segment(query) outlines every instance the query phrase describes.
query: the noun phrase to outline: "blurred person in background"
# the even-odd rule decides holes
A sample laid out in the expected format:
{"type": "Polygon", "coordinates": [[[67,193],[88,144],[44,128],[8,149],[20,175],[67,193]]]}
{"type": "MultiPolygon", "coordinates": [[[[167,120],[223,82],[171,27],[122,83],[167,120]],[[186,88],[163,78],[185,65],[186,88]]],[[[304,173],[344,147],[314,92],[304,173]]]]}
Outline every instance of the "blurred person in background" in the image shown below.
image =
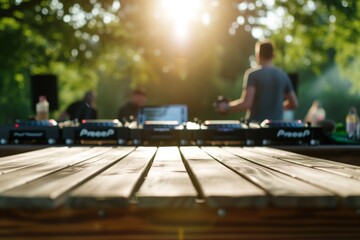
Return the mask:
{"type": "Polygon", "coordinates": [[[220,113],[246,111],[246,119],[252,121],[261,122],[266,119],[273,120],[283,120],[283,116],[284,110],[295,109],[298,107],[298,100],[290,79],[284,71],[273,65],[274,53],[274,46],[269,40],[256,42],[255,53],[258,66],[247,70],[244,75],[243,88],[242,94],[240,98],[232,101],[223,101],[216,105],[216,110],[220,113]]]}
{"type": "Polygon", "coordinates": [[[77,101],[69,105],[65,111],[61,113],[59,117],[59,121],[72,120],[76,120],[81,121],[85,119],[97,119],[97,111],[95,105],[96,100],[96,96],[94,92],[92,91],[87,91],[84,96],[82,100],[77,101]]]}
{"type": "Polygon", "coordinates": [[[136,88],[138,89],[133,90],[130,97],[130,100],[119,109],[118,114],[118,119],[122,122],[129,122],[136,121],[137,119],[139,109],[145,105],[147,101],[147,95],[145,90],[141,88],[136,88]]]}
{"type": "Polygon", "coordinates": [[[316,100],[314,100],[305,117],[304,121],[308,123],[311,123],[312,126],[317,126],[318,124],[319,123],[325,120],[326,116],[326,112],[324,108],[322,108],[320,101],[316,100]]]}

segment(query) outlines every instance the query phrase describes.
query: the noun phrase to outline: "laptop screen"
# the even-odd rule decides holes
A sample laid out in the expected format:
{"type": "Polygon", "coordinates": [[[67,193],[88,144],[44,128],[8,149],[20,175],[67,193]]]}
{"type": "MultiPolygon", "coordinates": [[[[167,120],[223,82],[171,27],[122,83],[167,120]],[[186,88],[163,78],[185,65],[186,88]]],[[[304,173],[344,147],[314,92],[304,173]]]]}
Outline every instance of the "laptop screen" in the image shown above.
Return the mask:
{"type": "Polygon", "coordinates": [[[172,124],[170,125],[179,125],[187,122],[188,118],[187,113],[187,106],[185,105],[166,105],[162,106],[149,106],[143,107],[139,110],[138,117],[138,124],[141,125],[146,125],[147,123],[162,122],[166,123],[167,122],[172,124]]]}

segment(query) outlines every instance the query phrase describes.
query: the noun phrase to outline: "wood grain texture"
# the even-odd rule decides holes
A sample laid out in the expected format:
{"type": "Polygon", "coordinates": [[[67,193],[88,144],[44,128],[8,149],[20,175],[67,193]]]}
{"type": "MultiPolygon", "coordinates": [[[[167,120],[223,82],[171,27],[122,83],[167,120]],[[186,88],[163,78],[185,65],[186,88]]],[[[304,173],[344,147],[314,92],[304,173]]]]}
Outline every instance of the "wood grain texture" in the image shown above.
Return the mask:
{"type": "Polygon", "coordinates": [[[345,168],[349,168],[356,169],[360,170],[360,166],[353,165],[334,161],[324,159],[305,155],[291,152],[273,148],[267,147],[256,147],[252,148],[248,147],[243,148],[250,151],[256,151],[257,153],[262,152],[268,156],[296,163],[302,165],[310,167],[324,167],[345,168]]]}
{"type": "Polygon", "coordinates": [[[249,161],[234,155],[218,147],[202,147],[203,150],[222,163],[256,184],[266,191],[269,195],[270,200],[270,204],[279,207],[332,207],[336,205],[337,196],[328,191],[287,175],[281,173],[255,163],[249,161]]]}
{"type": "Polygon", "coordinates": [[[106,151],[111,148],[93,149],[89,148],[84,151],[80,148],[82,151],[73,153],[73,150],[78,150],[75,148],[68,151],[64,151],[54,156],[48,157],[45,159],[38,161],[36,157],[28,159],[21,161],[24,167],[17,166],[18,168],[17,170],[6,173],[0,175],[0,193],[2,192],[29,182],[34,180],[65,168],[69,166],[93,157],[103,151],[106,151]]]}
{"type": "Polygon", "coordinates": [[[151,167],[144,181],[136,195],[140,206],[149,207],[188,207],[196,205],[197,192],[184,166],[178,147],[159,147],[151,167]]]}
{"type": "Polygon", "coordinates": [[[52,152],[55,151],[65,151],[70,148],[66,146],[62,146],[60,147],[45,147],[41,149],[25,152],[11,155],[2,157],[0,157],[0,163],[6,161],[18,160],[31,157],[31,156],[35,156],[48,155],[52,152]]]}
{"type": "Polygon", "coordinates": [[[130,203],[132,195],[147,169],[157,149],[156,147],[139,147],[134,151],[132,152],[120,161],[115,164],[105,171],[91,179],[71,193],[68,199],[68,205],[74,207],[112,207],[128,205],[130,203]]]}
{"type": "MultiPolygon", "coordinates": [[[[321,170],[337,174],[343,176],[360,180],[360,166],[357,166],[323,159],[290,152],[276,149],[267,147],[265,148],[256,148],[254,149],[248,148],[248,150],[254,150],[263,152],[268,155],[272,156],[276,158],[295,163],[301,165],[314,168],[321,169],[321,170]]],[[[360,155],[359,158],[360,160],[360,155]]]]}
{"type": "Polygon", "coordinates": [[[157,239],[222,239],[255,239],[259,240],[272,239],[351,239],[360,240],[359,182],[353,172],[359,170],[355,167],[341,165],[323,160],[319,161],[290,153],[277,153],[263,148],[233,147],[183,147],[179,148],[175,147],[109,147],[74,147],[47,157],[38,162],[47,152],[33,153],[26,158],[15,156],[7,159],[8,163],[21,163],[14,169],[0,175],[0,186],[3,190],[0,194],[0,239],[157,239]],[[183,194],[190,191],[192,184],[195,189],[193,195],[183,194]],[[335,206],[331,202],[334,198],[338,200],[335,206]],[[335,174],[328,171],[341,171],[335,174]],[[196,205],[188,204],[194,202],[196,197],[196,205]]]}
{"type": "Polygon", "coordinates": [[[66,195],[70,190],[79,185],[93,176],[99,173],[126,155],[135,148],[132,147],[124,147],[120,148],[93,148],[93,150],[97,150],[97,152],[102,154],[95,154],[91,152],[92,157],[73,165],[67,167],[30,182],[11,189],[2,193],[0,196],[0,206],[28,208],[53,208],[64,203],[66,195]]]}
{"type": "Polygon", "coordinates": [[[10,160],[1,162],[0,165],[0,173],[3,174],[9,173],[15,171],[39,164],[51,161],[57,161],[59,162],[66,157],[75,154],[85,151],[91,148],[72,148],[66,149],[60,148],[58,149],[49,149],[49,152],[45,153],[40,152],[39,154],[33,154],[29,156],[23,156],[23,157],[10,160]]]}
{"type": "Polygon", "coordinates": [[[196,181],[205,200],[210,206],[228,206],[247,207],[264,206],[267,202],[267,198],[266,194],[263,190],[228,168],[219,163],[203,151],[198,147],[181,147],[180,149],[185,161],[189,168],[190,172],[196,181]]]}
{"type": "Polygon", "coordinates": [[[263,152],[259,152],[255,149],[237,148],[225,147],[224,149],[228,151],[253,162],[267,167],[271,169],[293,177],[309,183],[327,190],[339,196],[339,204],[346,206],[360,206],[360,181],[318,169],[308,167],[287,161],[265,155],[263,152]]]}

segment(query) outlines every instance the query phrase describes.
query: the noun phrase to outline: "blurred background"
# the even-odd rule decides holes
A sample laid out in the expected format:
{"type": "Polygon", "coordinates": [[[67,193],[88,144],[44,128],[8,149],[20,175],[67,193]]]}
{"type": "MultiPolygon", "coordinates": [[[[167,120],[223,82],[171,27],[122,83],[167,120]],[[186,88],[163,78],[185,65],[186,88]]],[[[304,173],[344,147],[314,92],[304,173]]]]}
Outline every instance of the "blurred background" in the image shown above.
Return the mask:
{"type": "Polygon", "coordinates": [[[232,99],[238,98],[241,94],[244,71],[255,64],[254,45],[257,40],[267,38],[274,42],[277,50],[275,64],[297,78],[297,90],[300,106],[294,113],[294,118],[303,119],[314,100],[318,100],[326,111],[326,117],[337,122],[343,122],[350,106],[360,107],[360,19],[359,2],[355,0],[288,0],[84,0],[80,1],[66,0],[0,0],[0,124],[13,123],[15,119],[26,119],[36,114],[31,99],[31,76],[44,74],[56,77],[58,104],[50,114],[54,119],[72,102],[81,98],[86,91],[92,89],[96,91],[99,118],[116,118],[118,108],[128,100],[131,90],[139,87],[146,88],[149,105],[178,104],[187,104],[189,108],[189,119],[238,119],[244,116],[240,113],[221,116],[214,112],[212,104],[218,95],[224,95],[232,99]]]}

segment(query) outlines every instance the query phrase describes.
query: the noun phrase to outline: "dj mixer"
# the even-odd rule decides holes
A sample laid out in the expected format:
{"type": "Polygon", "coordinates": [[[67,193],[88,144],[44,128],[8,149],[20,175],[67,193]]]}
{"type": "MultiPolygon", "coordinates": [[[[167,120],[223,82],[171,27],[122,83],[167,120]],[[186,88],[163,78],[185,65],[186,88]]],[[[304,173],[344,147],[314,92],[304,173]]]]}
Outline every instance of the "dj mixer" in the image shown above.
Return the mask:
{"type": "Polygon", "coordinates": [[[32,144],[51,144],[49,145],[60,143],[60,130],[55,120],[17,120],[14,125],[0,126],[0,144],[23,144],[27,143],[32,144]]]}
{"type": "Polygon", "coordinates": [[[254,145],[256,138],[256,132],[245,124],[237,120],[207,120],[200,124],[198,129],[193,129],[193,137],[195,141],[196,145],[220,144],[223,143],[229,144],[231,143],[235,144],[248,145],[254,145]]]}
{"type": "Polygon", "coordinates": [[[20,144],[24,143],[47,144],[63,144],[67,145],[88,144],[102,145],[106,144],[117,145],[133,145],[137,146],[144,145],[196,145],[200,146],[205,145],[235,145],[250,146],[257,145],[261,146],[268,145],[314,145],[321,144],[324,140],[324,130],[320,127],[314,127],[300,121],[272,121],[266,120],[261,123],[249,122],[244,122],[237,120],[208,120],[201,122],[189,122],[187,119],[187,107],[184,105],[168,105],[170,106],[152,107],[145,107],[140,110],[137,121],[131,123],[123,124],[116,119],[84,120],[80,122],[71,121],[58,123],[54,120],[35,121],[35,120],[18,121],[12,126],[8,126],[0,127],[0,144],[20,144]]]}
{"type": "Polygon", "coordinates": [[[272,121],[266,120],[262,122],[258,131],[258,139],[261,145],[271,145],[275,144],[292,145],[299,145],[304,144],[315,145],[319,144],[323,137],[323,132],[322,128],[316,127],[312,127],[307,124],[300,121],[285,122],[283,121],[272,121]]]}
{"type": "Polygon", "coordinates": [[[103,119],[101,120],[84,120],[79,123],[67,125],[63,126],[62,131],[62,139],[64,143],[68,145],[77,144],[96,144],[100,145],[104,144],[108,144],[125,145],[129,139],[130,133],[130,129],[122,125],[119,120],[115,119],[103,119]]]}

